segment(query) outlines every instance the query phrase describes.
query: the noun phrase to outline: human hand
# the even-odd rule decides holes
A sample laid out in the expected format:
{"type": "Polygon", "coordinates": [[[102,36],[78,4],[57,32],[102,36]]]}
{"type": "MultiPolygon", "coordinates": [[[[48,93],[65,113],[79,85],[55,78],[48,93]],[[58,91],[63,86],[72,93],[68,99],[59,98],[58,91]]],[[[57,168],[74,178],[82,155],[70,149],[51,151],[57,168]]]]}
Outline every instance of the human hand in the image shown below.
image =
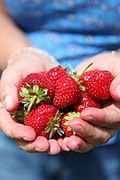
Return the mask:
{"type": "Polygon", "coordinates": [[[110,92],[113,99],[101,109],[93,108],[87,108],[82,111],[81,114],[80,118],[73,119],[70,123],[71,128],[77,133],[77,136],[66,137],[61,143],[61,145],[62,149],[67,150],[71,150],[79,152],[85,152],[90,150],[96,146],[97,145],[106,143],[109,139],[113,137],[117,130],[120,126],[120,102],[119,104],[120,98],[120,92],[119,94],[120,89],[119,84],[120,86],[120,70],[119,68],[120,64],[120,59],[119,61],[120,56],[116,54],[114,56],[109,53],[102,53],[102,54],[94,56],[95,57],[90,58],[78,66],[76,70],[81,73],[92,61],[93,65],[89,68],[91,69],[110,70],[113,75],[115,78],[112,83],[110,87],[110,92]],[[102,62],[102,61],[104,61],[104,66],[102,62]]]}
{"type": "Polygon", "coordinates": [[[57,141],[53,140],[48,140],[45,138],[40,136],[36,137],[36,134],[32,127],[27,126],[24,126],[24,125],[17,122],[17,120],[13,119],[10,114],[11,113],[8,113],[13,111],[17,108],[19,104],[17,94],[17,87],[21,79],[28,75],[29,73],[34,72],[46,71],[47,70],[51,67],[55,66],[55,64],[51,62],[49,56],[48,57],[37,54],[30,52],[32,53],[26,52],[28,53],[20,54],[15,57],[15,63],[3,71],[0,84],[0,101],[1,99],[0,106],[0,128],[6,136],[10,137],[11,138],[16,141],[17,146],[25,151],[30,152],[47,152],[51,154],[55,154],[60,152],[60,147],[57,141]]]}

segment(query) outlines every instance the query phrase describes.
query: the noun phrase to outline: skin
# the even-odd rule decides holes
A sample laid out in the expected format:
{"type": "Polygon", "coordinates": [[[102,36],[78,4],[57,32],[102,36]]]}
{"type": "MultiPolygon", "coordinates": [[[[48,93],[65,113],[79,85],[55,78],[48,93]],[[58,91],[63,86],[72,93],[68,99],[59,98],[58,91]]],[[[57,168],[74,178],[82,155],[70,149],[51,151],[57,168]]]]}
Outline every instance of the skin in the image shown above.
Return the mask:
{"type": "Polygon", "coordinates": [[[0,0],[0,20],[1,24],[0,33],[0,41],[1,39],[0,48],[0,56],[2,60],[0,63],[0,69],[3,70],[2,77],[0,83],[0,128],[3,133],[7,136],[16,141],[16,145],[23,150],[31,153],[36,152],[54,154],[58,154],[61,150],[69,151],[71,150],[77,152],[85,152],[90,150],[99,144],[103,144],[107,142],[115,133],[120,126],[120,104],[119,106],[120,95],[119,91],[120,87],[120,71],[118,67],[120,66],[119,57],[118,55],[113,56],[108,53],[104,53],[88,59],[78,66],[76,70],[81,73],[89,63],[93,62],[91,69],[103,69],[102,59],[104,62],[104,69],[111,71],[115,78],[111,85],[110,89],[111,95],[115,101],[110,102],[110,104],[102,109],[88,108],[81,112],[81,118],[74,119],[70,122],[70,126],[77,132],[76,136],[67,137],[63,139],[53,140],[55,139],[48,140],[45,138],[40,136],[36,137],[35,131],[30,127],[19,124],[16,120],[11,117],[9,112],[15,110],[18,106],[17,90],[17,86],[21,79],[31,72],[38,72],[47,70],[54,65],[49,61],[49,57],[45,58],[44,56],[37,55],[30,53],[20,54],[14,58],[14,64],[5,69],[7,60],[16,50],[27,46],[31,46],[31,43],[26,39],[25,35],[14,23],[7,15],[3,5],[2,1],[0,0]],[[9,27],[9,31],[5,27],[9,27]],[[29,63],[29,69],[27,68],[29,63]]]}

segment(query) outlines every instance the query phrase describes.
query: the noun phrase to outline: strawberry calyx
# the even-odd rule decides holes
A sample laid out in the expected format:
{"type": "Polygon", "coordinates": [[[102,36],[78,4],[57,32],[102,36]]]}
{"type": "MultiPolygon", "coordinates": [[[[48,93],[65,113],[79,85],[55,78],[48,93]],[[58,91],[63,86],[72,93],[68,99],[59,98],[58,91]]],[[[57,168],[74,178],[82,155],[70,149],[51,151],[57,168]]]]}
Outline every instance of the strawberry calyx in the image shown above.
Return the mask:
{"type": "Polygon", "coordinates": [[[72,69],[71,70],[69,74],[77,83],[78,84],[81,91],[84,92],[86,90],[86,86],[83,86],[82,84],[83,80],[80,80],[80,77],[81,75],[77,73],[77,72],[72,69]]]}
{"type": "Polygon", "coordinates": [[[62,113],[58,112],[60,111],[58,109],[54,117],[50,118],[50,120],[47,124],[46,128],[44,129],[45,131],[45,133],[49,134],[49,137],[48,138],[50,139],[54,136],[56,132],[61,136],[65,133],[64,132],[61,128],[60,125],[62,113]]]}
{"type": "Polygon", "coordinates": [[[23,98],[20,100],[20,103],[24,104],[24,108],[26,109],[26,113],[27,115],[29,111],[33,108],[37,106],[42,102],[43,102],[47,100],[51,98],[48,95],[47,97],[48,89],[46,88],[38,88],[40,87],[36,84],[33,85],[35,86],[31,87],[27,82],[26,84],[26,88],[24,87],[25,88],[21,88],[20,96],[23,98]]]}
{"type": "MultiPolygon", "coordinates": [[[[80,117],[80,112],[69,112],[68,114],[67,112],[67,116],[66,114],[64,118],[66,121],[64,122],[64,126],[67,126],[67,131],[71,131],[73,129],[69,126],[69,122],[73,119],[77,117],[80,117]]],[[[74,136],[76,133],[74,130],[73,132],[74,136]]]]}

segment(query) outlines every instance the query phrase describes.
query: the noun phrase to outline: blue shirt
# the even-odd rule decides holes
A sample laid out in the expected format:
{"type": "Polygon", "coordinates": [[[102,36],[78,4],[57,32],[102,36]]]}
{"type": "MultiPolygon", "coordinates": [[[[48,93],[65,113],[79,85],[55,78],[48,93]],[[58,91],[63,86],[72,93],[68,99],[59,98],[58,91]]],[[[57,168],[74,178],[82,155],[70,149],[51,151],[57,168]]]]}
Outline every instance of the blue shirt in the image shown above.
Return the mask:
{"type": "Polygon", "coordinates": [[[14,1],[12,0],[4,0],[8,13],[27,35],[34,45],[47,51],[54,56],[63,65],[71,64],[74,68],[81,61],[85,58],[106,50],[112,50],[120,47],[120,1],[116,0],[112,1],[108,0],[55,0],[19,0],[14,1]]]}

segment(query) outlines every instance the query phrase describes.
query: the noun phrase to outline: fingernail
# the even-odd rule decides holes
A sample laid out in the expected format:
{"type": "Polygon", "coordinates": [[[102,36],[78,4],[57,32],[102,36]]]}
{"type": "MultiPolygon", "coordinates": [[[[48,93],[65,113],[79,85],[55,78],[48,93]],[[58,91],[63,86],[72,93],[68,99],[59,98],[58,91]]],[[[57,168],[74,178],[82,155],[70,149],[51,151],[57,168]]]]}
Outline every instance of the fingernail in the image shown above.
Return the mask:
{"type": "Polygon", "coordinates": [[[39,152],[43,151],[38,147],[36,147],[35,150],[39,152]]]}
{"type": "Polygon", "coordinates": [[[119,84],[115,90],[116,93],[119,98],[120,98],[120,86],[119,84]]]}
{"type": "Polygon", "coordinates": [[[25,137],[23,137],[23,140],[28,141],[33,141],[33,138],[25,137]]]}
{"type": "Polygon", "coordinates": [[[48,154],[47,149],[39,148],[40,147],[35,147],[35,151],[43,153],[47,154],[46,153],[48,154]]]}
{"type": "Polygon", "coordinates": [[[12,96],[13,95],[9,95],[5,96],[3,103],[4,106],[8,111],[9,107],[10,109],[13,104],[14,104],[14,100],[12,96]]]}
{"type": "Polygon", "coordinates": [[[96,119],[92,116],[85,116],[85,119],[88,120],[94,120],[96,119]]]}
{"type": "Polygon", "coordinates": [[[75,132],[83,132],[84,130],[83,126],[79,125],[76,124],[75,128],[75,132]]]}

